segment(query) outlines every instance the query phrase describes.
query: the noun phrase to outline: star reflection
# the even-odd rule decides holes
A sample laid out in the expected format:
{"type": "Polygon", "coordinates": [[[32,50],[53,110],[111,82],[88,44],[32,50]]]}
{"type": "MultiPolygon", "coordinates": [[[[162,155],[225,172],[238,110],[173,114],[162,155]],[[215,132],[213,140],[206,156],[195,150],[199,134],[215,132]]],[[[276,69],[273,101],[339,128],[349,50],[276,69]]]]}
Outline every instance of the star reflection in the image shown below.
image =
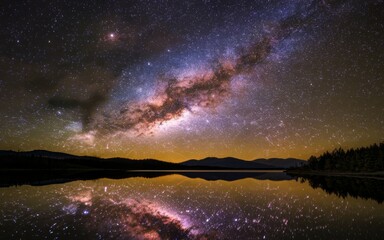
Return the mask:
{"type": "Polygon", "coordinates": [[[74,215],[74,217],[79,218],[89,215],[86,226],[89,230],[97,232],[103,236],[107,236],[111,238],[136,239],[193,239],[201,236],[198,231],[191,226],[188,220],[185,216],[181,216],[169,210],[157,202],[151,202],[144,199],[139,200],[132,198],[128,198],[117,201],[111,198],[106,198],[96,195],[92,195],[90,191],[81,192],[76,195],[69,196],[70,203],[62,208],[66,214],[74,215]]]}
{"type": "Polygon", "coordinates": [[[29,186],[1,188],[0,214],[4,217],[0,221],[0,236],[5,239],[39,239],[41,235],[51,239],[242,239],[309,239],[315,236],[321,239],[380,239],[384,233],[382,226],[384,222],[383,210],[384,206],[372,200],[357,199],[350,197],[342,198],[333,194],[329,194],[320,189],[313,189],[310,185],[290,180],[273,181],[269,180],[259,180],[247,178],[230,182],[221,180],[209,181],[197,178],[191,179],[176,174],[151,179],[140,177],[117,180],[103,179],[88,181],[78,181],[62,184],[34,187],[29,186]]]}

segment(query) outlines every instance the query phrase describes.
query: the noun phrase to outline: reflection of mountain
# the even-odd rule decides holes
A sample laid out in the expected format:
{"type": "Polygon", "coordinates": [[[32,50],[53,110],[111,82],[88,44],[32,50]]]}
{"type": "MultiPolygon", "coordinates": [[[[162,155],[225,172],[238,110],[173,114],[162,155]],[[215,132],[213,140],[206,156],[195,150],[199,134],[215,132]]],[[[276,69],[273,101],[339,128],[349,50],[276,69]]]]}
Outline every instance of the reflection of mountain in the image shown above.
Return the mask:
{"type": "Polygon", "coordinates": [[[40,185],[65,182],[77,180],[82,180],[104,178],[150,177],[166,175],[171,173],[151,172],[152,173],[137,172],[133,172],[133,170],[155,170],[162,171],[166,170],[175,171],[185,171],[178,174],[193,178],[201,178],[207,180],[224,180],[231,181],[246,178],[277,180],[287,180],[292,179],[284,173],[238,172],[220,172],[212,170],[251,170],[260,169],[265,170],[282,169],[294,165],[296,166],[304,161],[296,159],[261,159],[253,161],[246,161],[234,158],[208,158],[201,160],[191,160],[179,164],[160,161],[154,159],[136,160],[121,158],[113,158],[107,159],[85,156],[77,156],[64,153],[39,150],[27,152],[0,151],[0,186],[5,186],[25,184],[40,185]],[[184,172],[189,170],[207,170],[211,172],[184,172]]]}
{"type": "Polygon", "coordinates": [[[271,180],[275,181],[286,180],[290,180],[293,178],[284,172],[184,172],[180,173],[180,172],[176,174],[179,174],[185,176],[189,178],[200,178],[206,180],[218,180],[233,181],[242,179],[247,178],[251,178],[259,180],[271,180]]]}
{"type": "Polygon", "coordinates": [[[225,172],[197,171],[190,172],[186,171],[180,172],[170,172],[172,171],[164,172],[159,171],[153,172],[135,171],[99,170],[93,171],[9,171],[1,173],[0,178],[0,187],[6,187],[16,185],[37,185],[35,186],[54,184],[69,182],[79,180],[93,180],[101,178],[120,179],[136,177],[153,178],[169,175],[176,174],[191,178],[198,178],[210,181],[216,180],[233,181],[247,178],[251,178],[259,180],[270,180],[274,181],[291,180],[292,177],[283,172],[233,172],[229,171],[225,172]]]}
{"type": "Polygon", "coordinates": [[[330,176],[307,175],[302,175],[296,179],[302,182],[308,182],[311,187],[315,189],[320,188],[329,194],[334,194],[340,197],[346,198],[344,197],[350,196],[355,198],[359,197],[365,199],[373,199],[379,203],[383,203],[384,199],[384,180],[382,180],[371,178],[340,177],[330,176]]]}

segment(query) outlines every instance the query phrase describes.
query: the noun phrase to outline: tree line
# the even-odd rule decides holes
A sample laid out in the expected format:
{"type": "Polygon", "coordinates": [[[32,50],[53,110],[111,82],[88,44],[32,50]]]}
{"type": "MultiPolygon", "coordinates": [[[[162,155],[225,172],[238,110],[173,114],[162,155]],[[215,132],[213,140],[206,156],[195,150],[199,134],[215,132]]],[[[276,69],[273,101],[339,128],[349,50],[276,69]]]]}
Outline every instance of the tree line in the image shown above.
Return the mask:
{"type": "Polygon", "coordinates": [[[384,141],[383,143],[370,145],[369,147],[363,147],[355,149],[352,148],[345,151],[344,149],[340,148],[336,149],[331,152],[326,152],[318,157],[312,156],[308,159],[308,163],[307,167],[313,170],[326,170],[349,171],[357,172],[360,171],[379,171],[384,170],[384,141]]]}

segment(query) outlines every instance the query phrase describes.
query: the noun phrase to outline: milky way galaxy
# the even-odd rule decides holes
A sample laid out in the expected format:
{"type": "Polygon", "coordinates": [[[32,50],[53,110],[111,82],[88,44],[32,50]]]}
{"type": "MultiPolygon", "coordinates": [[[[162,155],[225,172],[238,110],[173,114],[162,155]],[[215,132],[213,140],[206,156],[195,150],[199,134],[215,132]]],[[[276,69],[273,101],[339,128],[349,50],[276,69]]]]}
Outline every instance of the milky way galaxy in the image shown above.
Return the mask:
{"type": "Polygon", "coordinates": [[[155,158],[176,162],[192,158],[232,156],[247,159],[262,157],[289,157],[306,158],[337,147],[355,147],[383,141],[384,125],[383,63],[384,9],[382,1],[350,1],[191,1],[184,3],[177,1],[115,1],[107,3],[92,1],[52,1],[44,3],[6,1],[1,3],[0,20],[2,27],[0,31],[0,93],[1,125],[0,148],[16,150],[44,149],[105,157],[155,158]]]}
{"type": "MultiPolygon", "coordinates": [[[[180,117],[186,109],[190,111],[195,107],[213,108],[230,97],[231,88],[230,83],[232,78],[237,75],[241,74],[248,70],[257,63],[265,59],[271,47],[271,39],[264,39],[253,46],[250,51],[239,57],[235,64],[228,61],[223,63],[219,62],[213,68],[206,71],[182,78],[172,77],[160,80],[161,82],[155,91],[154,98],[148,101],[133,103],[127,103],[107,121],[106,126],[109,123],[119,129],[124,130],[138,127],[149,128],[154,124],[180,117]]],[[[103,125],[101,129],[107,129],[103,125]]]]}

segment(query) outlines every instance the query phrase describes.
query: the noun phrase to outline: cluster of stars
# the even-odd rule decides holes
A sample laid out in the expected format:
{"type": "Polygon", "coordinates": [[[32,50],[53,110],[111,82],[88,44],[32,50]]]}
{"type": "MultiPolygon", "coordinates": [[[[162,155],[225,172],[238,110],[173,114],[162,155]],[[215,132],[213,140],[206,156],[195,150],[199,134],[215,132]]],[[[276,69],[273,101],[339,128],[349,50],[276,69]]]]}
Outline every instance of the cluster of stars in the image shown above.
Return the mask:
{"type": "Polygon", "coordinates": [[[351,0],[339,1],[279,1],[258,3],[247,1],[229,1],[225,3],[192,1],[187,4],[168,2],[153,4],[145,1],[102,3],[94,1],[55,1],[43,4],[26,1],[18,2],[6,1],[0,11],[0,18],[3,26],[0,30],[0,108],[2,115],[0,119],[0,148],[16,150],[44,149],[105,157],[157,158],[177,162],[192,158],[232,156],[249,160],[261,157],[289,157],[306,158],[337,147],[357,147],[383,141],[384,126],[383,64],[383,15],[380,0],[365,2],[351,0]]]}

